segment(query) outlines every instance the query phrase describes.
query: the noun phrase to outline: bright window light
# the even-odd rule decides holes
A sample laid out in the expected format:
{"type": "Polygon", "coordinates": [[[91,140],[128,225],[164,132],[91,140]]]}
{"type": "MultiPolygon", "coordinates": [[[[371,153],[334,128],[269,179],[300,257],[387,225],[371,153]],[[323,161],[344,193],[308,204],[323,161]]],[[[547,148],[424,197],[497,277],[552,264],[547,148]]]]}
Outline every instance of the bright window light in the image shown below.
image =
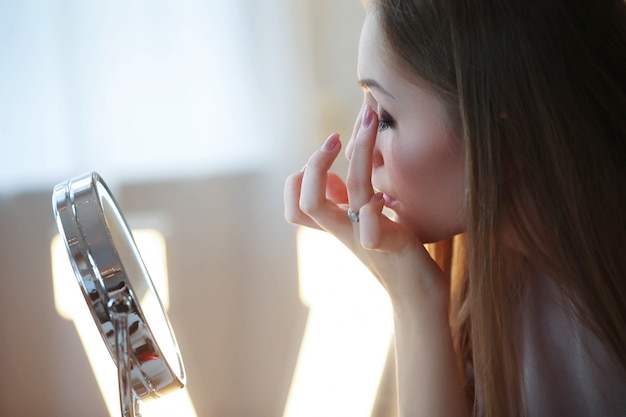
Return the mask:
{"type": "MultiPolygon", "coordinates": [[[[58,312],[62,317],[73,321],[85,350],[110,416],[117,417],[120,413],[120,404],[117,375],[117,369],[108,351],[96,326],[74,275],[65,246],[60,236],[56,235],[51,242],[51,251],[55,305],[58,312]]],[[[169,305],[169,299],[165,239],[161,233],[152,229],[141,229],[132,232],[139,251],[166,311],[169,305]]],[[[141,405],[140,412],[145,417],[173,416],[196,417],[196,413],[186,388],[141,405]]]]}
{"type": "Polygon", "coordinates": [[[283,417],[306,417],[333,416],[370,417],[384,368],[393,330],[393,323],[390,302],[383,288],[361,262],[332,235],[312,229],[301,228],[297,236],[300,292],[302,302],[309,307],[309,316],[285,412],[283,417]]]}

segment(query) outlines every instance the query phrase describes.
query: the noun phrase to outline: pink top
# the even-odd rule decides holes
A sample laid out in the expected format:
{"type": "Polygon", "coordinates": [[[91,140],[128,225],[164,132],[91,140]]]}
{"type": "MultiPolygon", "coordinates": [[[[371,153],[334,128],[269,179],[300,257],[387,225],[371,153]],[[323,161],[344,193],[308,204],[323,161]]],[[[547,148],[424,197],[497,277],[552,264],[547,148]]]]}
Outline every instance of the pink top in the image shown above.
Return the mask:
{"type": "Polygon", "coordinates": [[[566,315],[562,307],[563,300],[550,281],[539,276],[529,286],[522,308],[524,320],[520,327],[522,346],[522,355],[525,390],[523,398],[527,406],[528,416],[566,416],[570,417],[585,416],[603,417],[608,416],[626,416],[626,377],[620,372],[619,365],[610,355],[608,351],[589,330],[580,324],[577,320],[566,315]]]}

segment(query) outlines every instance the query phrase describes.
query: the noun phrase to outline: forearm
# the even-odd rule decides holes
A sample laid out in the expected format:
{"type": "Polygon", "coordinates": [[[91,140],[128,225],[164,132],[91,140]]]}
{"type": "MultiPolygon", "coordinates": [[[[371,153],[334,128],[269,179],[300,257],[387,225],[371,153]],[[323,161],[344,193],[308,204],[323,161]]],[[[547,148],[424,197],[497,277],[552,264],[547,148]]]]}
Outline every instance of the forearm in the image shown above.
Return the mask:
{"type": "Polygon", "coordinates": [[[469,408],[459,373],[448,321],[447,309],[430,302],[413,303],[409,306],[394,305],[396,363],[399,417],[435,416],[469,416],[469,408]]]}

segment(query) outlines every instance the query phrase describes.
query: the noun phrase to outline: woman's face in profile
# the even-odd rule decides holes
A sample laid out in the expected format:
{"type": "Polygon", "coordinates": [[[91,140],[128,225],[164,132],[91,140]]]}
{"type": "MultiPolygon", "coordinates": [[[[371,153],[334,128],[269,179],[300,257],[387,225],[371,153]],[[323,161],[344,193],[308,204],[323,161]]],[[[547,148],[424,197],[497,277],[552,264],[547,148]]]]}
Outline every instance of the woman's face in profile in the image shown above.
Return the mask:
{"type": "Polygon", "coordinates": [[[375,188],[385,194],[385,205],[395,213],[397,221],[411,229],[416,236],[424,242],[435,242],[464,231],[464,210],[465,186],[464,149],[460,138],[448,118],[444,103],[426,85],[410,82],[394,68],[381,40],[382,34],[375,16],[371,11],[364,22],[359,47],[358,74],[360,83],[364,89],[364,102],[370,105],[379,116],[379,128],[374,151],[372,181],[375,188]]]}

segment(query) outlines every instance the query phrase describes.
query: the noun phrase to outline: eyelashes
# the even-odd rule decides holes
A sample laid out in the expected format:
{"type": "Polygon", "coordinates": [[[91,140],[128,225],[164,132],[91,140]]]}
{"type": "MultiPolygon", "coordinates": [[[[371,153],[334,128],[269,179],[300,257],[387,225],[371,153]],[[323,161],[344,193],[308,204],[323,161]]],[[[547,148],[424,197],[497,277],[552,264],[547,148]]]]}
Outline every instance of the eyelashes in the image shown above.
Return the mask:
{"type": "Polygon", "coordinates": [[[382,132],[388,129],[393,127],[395,122],[393,118],[388,112],[381,108],[378,123],[378,132],[382,132]]]}

